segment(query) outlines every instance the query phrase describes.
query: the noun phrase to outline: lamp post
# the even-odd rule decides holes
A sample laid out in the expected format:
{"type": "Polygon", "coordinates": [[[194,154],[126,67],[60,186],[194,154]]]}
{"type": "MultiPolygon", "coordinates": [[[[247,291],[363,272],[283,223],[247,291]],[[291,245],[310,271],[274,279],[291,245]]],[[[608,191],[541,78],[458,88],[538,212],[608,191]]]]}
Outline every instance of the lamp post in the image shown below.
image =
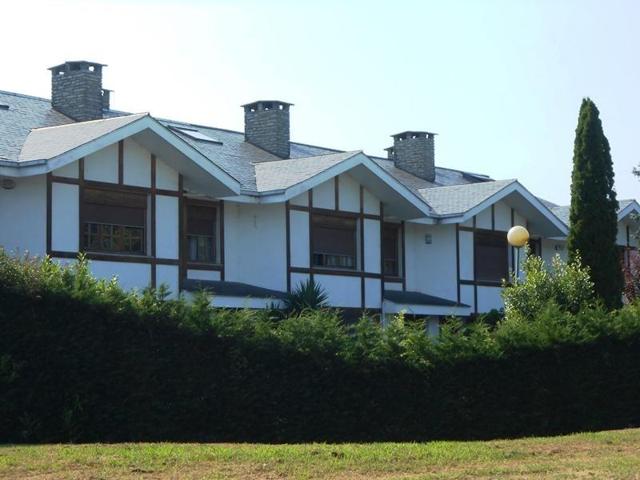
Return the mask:
{"type": "Polygon", "coordinates": [[[509,230],[507,234],[507,238],[508,242],[511,246],[516,248],[516,279],[520,278],[519,277],[519,272],[520,250],[528,241],[530,237],[527,229],[522,226],[516,225],[509,230]]]}

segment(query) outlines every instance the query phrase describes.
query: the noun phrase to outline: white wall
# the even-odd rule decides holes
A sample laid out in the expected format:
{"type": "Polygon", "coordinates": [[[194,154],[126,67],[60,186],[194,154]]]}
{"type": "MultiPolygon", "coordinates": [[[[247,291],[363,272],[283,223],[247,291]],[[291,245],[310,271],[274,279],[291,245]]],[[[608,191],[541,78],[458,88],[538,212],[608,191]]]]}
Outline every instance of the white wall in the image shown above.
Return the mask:
{"type": "Polygon", "coordinates": [[[178,172],[166,164],[161,158],[157,158],[156,163],[156,188],[161,189],[177,191],[179,187],[179,176],[178,172]]]}
{"type": "Polygon", "coordinates": [[[156,265],[156,284],[158,287],[163,284],[167,286],[171,292],[170,298],[176,298],[179,293],[179,267],[175,265],[156,265]]]}
{"type": "Polygon", "coordinates": [[[542,239],[542,257],[544,261],[548,264],[550,264],[553,258],[557,253],[563,261],[567,261],[568,257],[568,252],[566,246],[566,240],[562,239],[563,240],[546,239],[542,239]]]}
{"type": "Polygon", "coordinates": [[[241,282],[281,291],[286,291],[286,221],[284,204],[267,204],[259,205],[225,202],[224,206],[225,230],[225,280],[241,282]]]}
{"type": "MultiPolygon", "coordinates": [[[[359,196],[360,187],[359,183],[348,174],[343,174],[339,176],[339,210],[351,212],[360,212],[360,194],[359,196]]],[[[378,203],[373,195],[369,194],[367,197],[369,202],[378,203]]],[[[371,212],[376,214],[379,212],[371,212]]],[[[367,207],[371,208],[368,204],[367,207]]]]}
{"type": "Polygon", "coordinates": [[[156,256],[159,258],[166,258],[175,259],[179,258],[179,205],[178,198],[169,196],[160,195],[156,195],[156,256]]]}
{"type": "Polygon", "coordinates": [[[128,185],[145,187],[149,188],[151,185],[151,171],[150,152],[149,152],[131,139],[125,139],[123,149],[123,182],[128,185]]]}
{"type": "Polygon", "coordinates": [[[31,177],[15,178],[15,188],[8,190],[0,188],[0,246],[10,252],[21,255],[27,252],[31,255],[42,256],[46,254],[46,179],[45,174],[31,177]]]}
{"type": "Polygon", "coordinates": [[[478,286],[477,298],[478,302],[478,312],[487,312],[493,309],[498,309],[502,308],[504,304],[501,297],[502,288],[496,287],[478,286]]]}
{"type": "Polygon", "coordinates": [[[51,248],[55,251],[78,252],[79,246],[79,186],[60,183],[52,183],[52,209],[51,248]]]}
{"type": "MultiPolygon", "coordinates": [[[[315,274],[314,277],[315,282],[321,285],[326,291],[329,298],[329,303],[333,306],[351,308],[361,308],[361,280],[359,277],[328,275],[315,274]]],[[[379,305],[374,308],[381,308],[379,305]]]]}
{"type": "Polygon", "coordinates": [[[310,257],[309,220],[309,215],[307,212],[292,210],[290,212],[290,261],[292,266],[307,268],[309,267],[310,257]]]}
{"type": "Polygon", "coordinates": [[[195,280],[201,280],[220,281],[221,277],[220,271],[187,269],[187,278],[195,280]]]}
{"type": "Polygon", "coordinates": [[[457,301],[456,241],[456,230],[455,225],[431,225],[417,224],[409,222],[405,224],[406,263],[406,289],[457,301]],[[425,242],[425,235],[431,235],[431,245],[425,242]]]}
{"type": "Polygon", "coordinates": [[[316,208],[331,209],[335,209],[335,180],[331,179],[313,188],[313,207],[316,208]]]}
{"type": "Polygon", "coordinates": [[[84,161],[84,177],[86,180],[99,181],[111,183],[118,183],[118,144],[115,143],[86,157],[84,161]]]}
{"type": "Polygon", "coordinates": [[[109,280],[115,276],[122,287],[127,290],[134,289],[140,290],[150,285],[151,277],[151,266],[147,264],[130,263],[90,260],[89,265],[90,269],[95,277],[109,280]]]}

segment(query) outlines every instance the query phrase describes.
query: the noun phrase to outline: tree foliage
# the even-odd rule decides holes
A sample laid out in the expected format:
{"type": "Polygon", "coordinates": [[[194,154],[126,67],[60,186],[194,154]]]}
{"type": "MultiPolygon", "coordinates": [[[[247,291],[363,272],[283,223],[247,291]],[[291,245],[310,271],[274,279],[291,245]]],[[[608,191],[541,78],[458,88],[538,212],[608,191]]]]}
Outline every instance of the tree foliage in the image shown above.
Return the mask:
{"type": "Polygon", "coordinates": [[[531,254],[528,246],[522,268],[523,274],[521,280],[512,273],[511,283],[505,286],[502,294],[505,305],[505,314],[507,318],[515,318],[528,321],[532,320],[550,304],[554,304],[561,311],[575,314],[585,309],[593,307],[595,303],[594,286],[590,278],[588,269],[581,266],[580,258],[577,254],[572,261],[564,262],[557,254],[553,257],[551,265],[547,266],[542,258],[531,254]]]}
{"type": "Polygon", "coordinates": [[[614,176],[609,143],[604,134],[597,107],[591,99],[585,97],[581,105],[575,139],[571,190],[570,229],[568,240],[568,252],[572,260],[580,256],[585,266],[589,267],[596,293],[610,309],[620,307],[623,287],[623,277],[616,246],[618,204],[614,187],[614,176]]]}

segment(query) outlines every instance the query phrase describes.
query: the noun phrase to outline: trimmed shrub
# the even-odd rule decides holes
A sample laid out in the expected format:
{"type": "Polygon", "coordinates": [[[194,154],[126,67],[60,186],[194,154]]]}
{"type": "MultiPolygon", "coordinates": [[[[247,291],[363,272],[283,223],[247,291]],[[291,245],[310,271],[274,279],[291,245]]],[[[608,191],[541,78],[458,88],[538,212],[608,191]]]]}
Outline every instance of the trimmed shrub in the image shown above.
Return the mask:
{"type": "Polygon", "coordinates": [[[594,285],[590,278],[588,269],[581,266],[579,255],[569,263],[562,261],[558,254],[554,256],[549,269],[541,257],[532,255],[527,245],[525,258],[522,269],[524,279],[519,279],[513,273],[510,283],[505,285],[502,295],[505,305],[505,316],[509,318],[519,317],[524,320],[531,320],[541,313],[548,303],[552,303],[558,306],[560,310],[575,314],[584,309],[592,308],[595,304],[594,285]]]}
{"type": "Polygon", "coordinates": [[[441,438],[468,439],[536,435],[640,425],[640,307],[633,305],[614,313],[592,308],[575,314],[551,305],[528,321],[505,320],[492,329],[483,323],[448,322],[437,341],[426,336],[421,328],[405,323],[400,315],[384,330],[367,318],[346,327],[333,310],[309,311],[276,322],[263,312],[214,309],[202,293],[192,303],[167,299],[163,290],[135,294],[123,292],[115,283],[92,279],[83,261],[65,269],[49,261],[18,261],[0,253],[0,438],[0,442],[232,441],[262,442],[422,440],[441,438]]]}

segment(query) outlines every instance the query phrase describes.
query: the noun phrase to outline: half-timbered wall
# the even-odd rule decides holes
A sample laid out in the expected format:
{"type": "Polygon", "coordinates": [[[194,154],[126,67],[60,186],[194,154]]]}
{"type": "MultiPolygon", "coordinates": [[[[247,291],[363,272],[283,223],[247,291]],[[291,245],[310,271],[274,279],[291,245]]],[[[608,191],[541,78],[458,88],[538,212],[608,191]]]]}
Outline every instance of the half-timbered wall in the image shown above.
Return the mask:
{"type": "MultiPolygon", "coordinates": [[[[511,226],[518,225],[527,226],[527,219],[503,202],[498,202],[490,207],[480,212],[471,219],[459,225],[454,226],[455,230],[454,243],[457,247],[457,257],[454,251],[450,258],[455,258],[457,281],[453,282],[456,287],[456,293],[454,297],[446,297],[471,306],[473,312],[480,313],[502,308],[503,304],[500,294],[502,289],[499,282],[478,281],[476,271],[476,255],[474,241],[474,235],[479,230],[503,232],[505,236],[511,226]]],[[[515,270],[515,251],[514,247],[508,247],[508,261],[510,271],[515,270]]]]}
{"type": "Polygon", "coordinates": [[[92,272],[99,278],[110,278],[116,275],[123,288],[143,288],[148,285],[167,284],[174,294],[179,291],[184,266],[180,264],[181,223],[183,200],[180,175],[160,159],[131,139],[126,139],[54,171],[46,176],[46,200],[42,204],[46,206],[46,232],[44,236],[46,243],[46,252],[54,258],[61,259],[76,258],[82,244],[83,205],[81,201],[83,188],[115,188],[126,191],[146,194],[148,199],[146,229],[145,255],[124,255],[99,252],[86,252],[92,272]]]}
{"type": "MultiPolygon", "coordinates": [[[[286,204],[285,224],[286,240],[285,263],[286,267],[285,290],[292,290],[303,281],[312,278],[326,290],[332,305],[347,308],[364,308],[372,310],[380,309],[382,297],[383,280],[381,258],[382,218],[383,208],[379,199],[360,185],[357,181],[347,174],[342,174],[294,198],[286,204]],[[343,216],[357,220],[357,269],[320,268],[312,265],[311,253],[313,249],[311,231],[311,218],[316,214],[343,216]]],[[[402,288],[402,278],[388,279],[394,282],[402,288]]]]}

